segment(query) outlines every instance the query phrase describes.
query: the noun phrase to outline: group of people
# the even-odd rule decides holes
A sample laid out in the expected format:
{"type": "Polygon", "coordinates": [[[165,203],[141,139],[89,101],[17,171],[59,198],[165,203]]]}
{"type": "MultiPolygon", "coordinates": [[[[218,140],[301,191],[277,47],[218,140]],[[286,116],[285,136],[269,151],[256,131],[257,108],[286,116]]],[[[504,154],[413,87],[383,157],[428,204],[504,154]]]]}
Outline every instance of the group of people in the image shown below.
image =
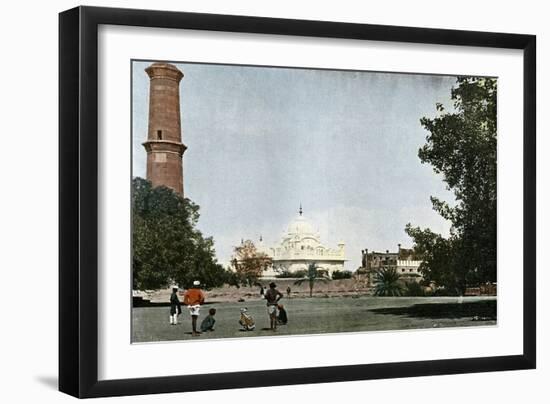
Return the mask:
{"type": "MultiPolygon", "coordinates": [[[[197,280],[193,282],[193,287],[188,289],[184,294],[183,302],[187,307],[191,316],[192,322],[192,335],[197,337],[202,332],[212,330],[215,322],[214,317],[216,310],[213,308],[209,310],[209,315],[205,318],[201,324],[201,332],[197,331],[197,322],[201,306],[204,302],[205,298],[205,294],[200,288],[200,281],[197,280]]],[[[170,298],[170,325],[177,325],[178,316],[182,313],[181,306],[177,293],[179,288],[173,286],[170,298]]]]}
{"type": "MultiPolygon", "coordinates": [[[[276,330],[278,324],[286,325],[288,321],[287,313],[283,305],[279,303],[279,299],[283,298],[283,294],[276,289],[276,283],[271,282],[267,291],[262,285],[260,293],[267,303],[267,311],[270,323],[270,330],[276,330]]],[[[242,331],[251,331],[255,329],[255,321],[249,313],[247,308],[241,308],[241,316],[239,322],[242,331]]]]}
{"type": "MultiPolygon", "coordinates": [[[[192,336],[197,336],[205,332],[214,331],[216,308],[210,308],[208,316],[204,318],[200,325],[200,331],[197,330],[197,323],[201,306],[205,300],[205,295],[200,286],[200,281],[197,280],[193,282],[193,287],[188,289],[184,294],[183,303],[188,308],[192,322],[192,336]]],[[[288,321],[288,317],[284,306],[278,302],[284,295],[276,289],[276,284],[271,282],[266,292],[262,286],[261,295],[266,300],[267,306],[267,311],[270,323],[270,330],[276,330],[278,324],[286,325],[288,321]]],[[[170,298],[170,325],[178,325],[178,316],[182,313],[181,304],[178,297],[178,288],[173,286],[170,298]]],[[[248,308],[241,308],[239,322],[242,331],[251,331],[255,329],[255,322],[252,316],[248,312],[248,308]]],[[[290,294],[289,289],[286,293],[290,294]]]]}

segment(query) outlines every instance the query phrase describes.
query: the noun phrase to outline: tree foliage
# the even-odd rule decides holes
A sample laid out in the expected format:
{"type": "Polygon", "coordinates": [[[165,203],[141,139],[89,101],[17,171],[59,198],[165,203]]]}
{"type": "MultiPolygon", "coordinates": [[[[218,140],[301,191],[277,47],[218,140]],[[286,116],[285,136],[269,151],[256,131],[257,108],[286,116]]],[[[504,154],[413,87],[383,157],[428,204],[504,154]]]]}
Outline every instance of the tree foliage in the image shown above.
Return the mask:
{"type": "Polygon", "coordinates": [[[454,288],[461,293],[469,285],[496,281],[496,223],[497,215],[496,196],[497,190],[496,181],[497,167],[496,163],[497,143],[496,133],[497,85],[496,79],[488,78],[458,77],[456,86],[450,91],[454,109],[448,111],[440,104],[436,105],[439,115],[434,118],[421,118],[421,124],[429,133],[425,144],[419,151],[420,162],[431,164],[435,172],[441,174],[448,187],[455,195],[456,203],[452,205],[431,196],[433,208],[444,218],[451,222],[450,236],[446,238],[427,229],[407,225],[406,231],[415,241],[415,251],[425,256],[421,269],[426,278],[448,288],[454,288]]]}
{"type": "Polygon", "coordinates": [[[251,240],[246,240],[234,249],[234,253],[232,261],[232,266],[237,276],[241,283],[250,286],[254,285],[261,276],[263,271],[269,268],[272,264],[272,259],[266,254],[257,250],[257,248],[251,240]]]}
{"type": "Polygon", "coordinates": [[[402,283],[400,279],[400,275],[395,268],[391,267],[383,267],[375,272],[374,277],[374,296],[400,296],[404,293],[404,288],[402,283]]]}
{"type": "Polygon", "coordinates": [[[162,288],[174,283],[182,287],[190,286],[193,280],[199,279],[206,288],[221,286],[227,278],[227,274],[223,267],[216,262],[213,238],[205,237],[195,228],[199,217],[199,207],[188,199],[183,198],[170,189],[162,186],[153,188],[150,182],[139,177],[133,179],[132,210],[133,237],[132,241],[133,255],[133,288],[141,290],[162,288]]]}
{"type": "Polygon", "coordinates": [[[323,271],[319,271],[315,263],[310,263],[308,266],[307,272],[305,277],[294,282],[295,285],[300,285],[305,282],[308,282],[309,289],[310,293],[310,297],[312,297],[314,286],[317,281],[325,283],[329,281],[330,279],[323,271]]]}

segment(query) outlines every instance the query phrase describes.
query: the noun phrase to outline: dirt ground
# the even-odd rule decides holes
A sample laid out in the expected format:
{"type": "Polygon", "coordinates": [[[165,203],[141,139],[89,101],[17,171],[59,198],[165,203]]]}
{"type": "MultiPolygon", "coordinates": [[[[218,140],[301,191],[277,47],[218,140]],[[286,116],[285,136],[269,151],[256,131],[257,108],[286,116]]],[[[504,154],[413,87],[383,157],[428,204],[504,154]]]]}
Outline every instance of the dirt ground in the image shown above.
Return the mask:
{"type": "Polygon", "coordinates": [[[179,318],[179,325],[169,325],[169,306],[137,307],[132,309],[132,342],[147,342],[194,339],[233,338],[281,335],[295,335],[371,331],[480,326],[496,326],[496,297],[470,297],[461,299],[454,297],[381,297],[365,296],[361,294],[330,297],[330,293],[325,293],[326,297],[304,297],[300,290],[290,298],[286,297],[281,300],[287,311],[289,320],[287,325],[281,325],[275,332],[268,329],[269,324],[265,301],[260,299],[256,294],[247,297],[242,288],[238,294],[216,294],[216,290],[210,291],[207,303],[202,308],[199,320],[199,324],[207,314],[209,308],[213,307],[217,309],[215,330],[196,337],[191,337],[191,319],[185,307],[179,318]],[[256,330],[248,332],[241,331],[238,323],[241,307],[247,307],[256,322],[256,330]],[[244,296],[245,302],[235,301],[244,296]]]}

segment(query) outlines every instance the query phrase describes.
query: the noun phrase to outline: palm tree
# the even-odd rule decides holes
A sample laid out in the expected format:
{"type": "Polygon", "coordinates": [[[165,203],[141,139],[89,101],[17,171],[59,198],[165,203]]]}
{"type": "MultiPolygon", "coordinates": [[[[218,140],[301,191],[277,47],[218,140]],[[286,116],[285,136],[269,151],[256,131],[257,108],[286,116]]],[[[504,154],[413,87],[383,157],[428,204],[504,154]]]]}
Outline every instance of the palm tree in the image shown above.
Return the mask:
{"type": "Polygon", "coordinates": [[[293,285],[300,285],[304,282],[307,281],[309,284],[310,293],[310,297],[312,297],[313,288],[316,281],[320,281],[326,283],[331,279],[327,276],[319,272],[315,263],[310,263],[308,267],[307,273],[305,278],[295,281],[293,285]]]}
{"type": "Polygon", "coordinates": [[[403,292],[403,287],[400,281],[400,276],[395,268],[383,268],[376,271],[374,278],[374,296],[401,296],[403,292]]]}

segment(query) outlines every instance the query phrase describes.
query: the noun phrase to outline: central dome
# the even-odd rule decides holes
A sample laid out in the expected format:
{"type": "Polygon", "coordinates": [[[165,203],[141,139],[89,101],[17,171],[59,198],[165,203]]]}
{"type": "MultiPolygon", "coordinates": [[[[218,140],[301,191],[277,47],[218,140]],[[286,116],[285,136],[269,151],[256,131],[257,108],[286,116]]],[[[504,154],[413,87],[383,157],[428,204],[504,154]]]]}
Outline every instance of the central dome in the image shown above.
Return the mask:
{"type": "Polygon", "coordinates": [[[288,227],[288,233],[293,235],[306,234],[314,234],[316,233],[312,224],[304,217],[300,215],[291,222],[288,227]]]}
{"type": "Polygon", "coordinates": [[[279,244],[266,250],[268,255],[272,258],[273,262],[270,273],[264,272],[264,276],[268,277],[276,277],[283,272],[293,272],[307,270],[308,266],[313,263],[321,270],[326,272],[330,276],[336,270],[342,271],[346,260],[345,255],[345,243],[340,243],[337,248],[329,248],[321,243],[319,229],[303,216],[303,210],[300,203],[299,215],[294,218],[283,233],[279,244]]]}

